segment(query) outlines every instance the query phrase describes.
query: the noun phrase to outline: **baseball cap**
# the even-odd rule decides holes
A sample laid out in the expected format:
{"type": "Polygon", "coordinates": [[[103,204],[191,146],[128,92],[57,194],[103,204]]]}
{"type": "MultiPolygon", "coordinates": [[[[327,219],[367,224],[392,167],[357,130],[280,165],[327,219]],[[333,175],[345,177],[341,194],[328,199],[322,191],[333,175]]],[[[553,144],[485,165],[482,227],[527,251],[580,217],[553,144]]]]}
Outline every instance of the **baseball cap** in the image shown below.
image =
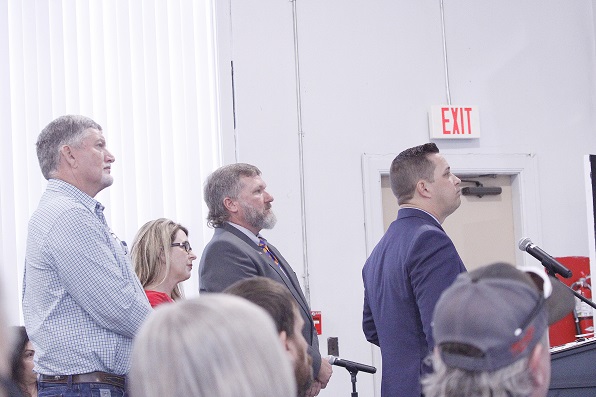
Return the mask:
{"type": "Polygon", "coordinates": [[[443,362],[449,366],[471,371],[493,371],[509,365],[528,355],[543,336],[549,325],[561,319],[574,308],[574,298],[572,292],[564,285],[538,268],[530,267],[515,267],[506,263],[495,263],[458,276],[455,282],[444,291],[436,305],[433,317],[433,336],[443,362]]]}

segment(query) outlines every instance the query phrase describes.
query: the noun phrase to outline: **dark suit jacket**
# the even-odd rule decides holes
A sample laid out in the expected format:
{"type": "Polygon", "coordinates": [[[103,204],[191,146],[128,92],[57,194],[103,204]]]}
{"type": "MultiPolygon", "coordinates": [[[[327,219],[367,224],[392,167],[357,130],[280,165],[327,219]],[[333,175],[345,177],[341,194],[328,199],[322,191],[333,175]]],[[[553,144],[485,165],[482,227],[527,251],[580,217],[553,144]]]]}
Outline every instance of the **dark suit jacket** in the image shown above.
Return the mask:
{"type": "Polygon", "coordinates": [[[255,276],[262,276],[270,278],[285,285],[296,300],[305,324],[303,334],[309,346],[308,352],[313,357],[313,373],[316,379],[320,368],[321,360],[318,338],[311,315],[310,310],[299,284],[296,274],[277,249],[268,242],[268,246],[277,258],[286,274],[284,274],[267,254],[245,234],[233,226],[226,223],[216,228],[212,239],[204,249],[199,266],[199,287],[201,292],[220,292],[238,280],[244,279],[255,276]]]}
{"type": "Polygon", "coordinates": [[[433,217],[422,211],[411,208],[399,209],[397,220],[392,223],[365,263],[362,273],[365,291],[363,317],[363,330],[368,341],[381,347],[382,359],[382,397],[421,397],[420,377],[429,370],[423,363],[423,359],[430,353],[434,346],[431,328],[431,320],[435,305],[442,292],[454,281],[458,274],[466,270],[452,242],[440,225],[433,217]]]}

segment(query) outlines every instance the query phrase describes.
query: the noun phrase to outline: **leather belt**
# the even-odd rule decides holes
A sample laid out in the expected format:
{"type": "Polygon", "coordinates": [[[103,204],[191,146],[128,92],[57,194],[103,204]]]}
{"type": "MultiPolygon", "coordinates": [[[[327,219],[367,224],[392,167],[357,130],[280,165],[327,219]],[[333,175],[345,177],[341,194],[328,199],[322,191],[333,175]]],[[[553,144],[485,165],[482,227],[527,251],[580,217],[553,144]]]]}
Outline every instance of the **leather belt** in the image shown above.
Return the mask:
{"type": "Polygon", "coordinates": [[[46,375],[40,374],[38,380],[41,382],[56,384],[69,384],[69,377],[71,383],[100,383],[107,384],[125,389],[125,375],[118,375],[97,371],[91,373],[71,375],[46,375]]]}

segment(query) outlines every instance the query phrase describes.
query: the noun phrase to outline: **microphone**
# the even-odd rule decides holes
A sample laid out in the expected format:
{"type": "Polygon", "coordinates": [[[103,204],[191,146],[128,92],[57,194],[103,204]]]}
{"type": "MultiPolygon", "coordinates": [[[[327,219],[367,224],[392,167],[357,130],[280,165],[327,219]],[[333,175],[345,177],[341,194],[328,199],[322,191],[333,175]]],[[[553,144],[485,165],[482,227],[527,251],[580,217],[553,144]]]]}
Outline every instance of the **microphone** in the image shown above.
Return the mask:
{"type": "Polygon", "coordinates": [[[551,256],[537,246],[533,244],[530,238],[522,238],[519,242],[519,250],[525,251],[531,255],[535,258],[539,260],[546,269],[553,274],[555,273],[559,274],[565,278],[569,278],[572,276],[572,272],[551,256]]]}
{"type": "Polygon", "coordinates": [[[373,374],[377,372],[375,367],[350,361],[346,360],[333,356],[328,356],[328,360],[330,364],[346,368],[348,371],[352,372],[359,371],[373,374]]]}

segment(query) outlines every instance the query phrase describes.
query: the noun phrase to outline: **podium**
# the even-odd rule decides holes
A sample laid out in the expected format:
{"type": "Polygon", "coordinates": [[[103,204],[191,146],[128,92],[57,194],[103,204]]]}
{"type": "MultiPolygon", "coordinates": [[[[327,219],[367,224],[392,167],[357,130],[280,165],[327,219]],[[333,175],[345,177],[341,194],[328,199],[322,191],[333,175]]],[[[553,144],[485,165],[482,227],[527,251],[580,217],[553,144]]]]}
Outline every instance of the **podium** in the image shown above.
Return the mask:
{"type": "Polygon", "coordinates": [[[547,397],[581,397],[596,396],[596,338],[591,338],[584,341],[578,342],[573,342],[550,349],[551,355],[551,381],[547,397]]]}

